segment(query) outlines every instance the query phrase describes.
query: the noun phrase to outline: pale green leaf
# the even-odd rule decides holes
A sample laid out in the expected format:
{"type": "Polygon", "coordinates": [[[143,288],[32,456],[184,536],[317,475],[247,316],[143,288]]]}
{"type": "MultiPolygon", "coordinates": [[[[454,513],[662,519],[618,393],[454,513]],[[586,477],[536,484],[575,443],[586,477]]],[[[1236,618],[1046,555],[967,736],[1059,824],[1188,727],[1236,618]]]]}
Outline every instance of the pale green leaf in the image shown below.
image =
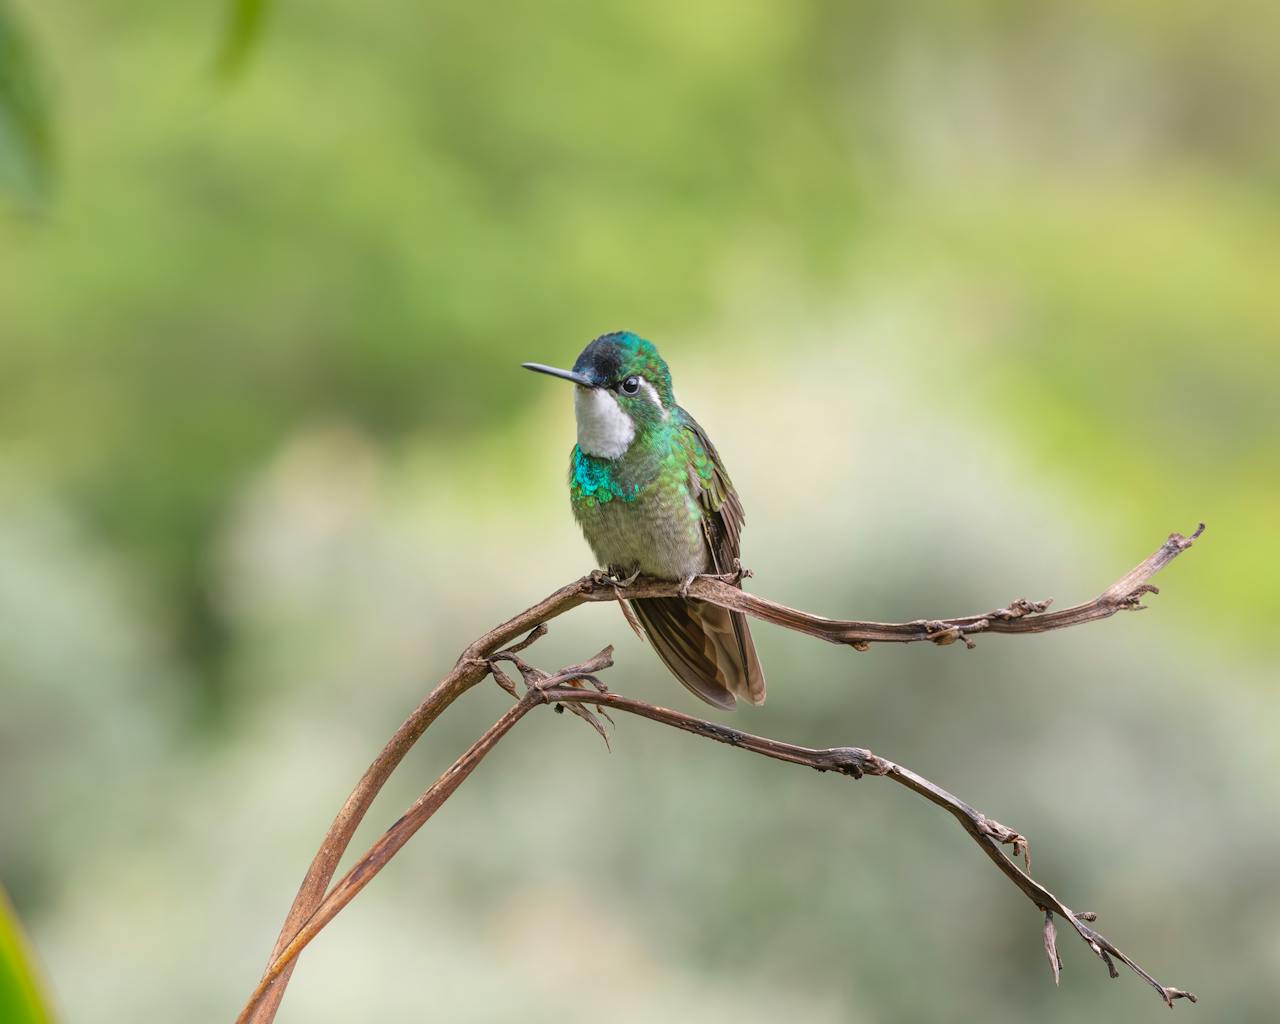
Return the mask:
{"type": "Polygon", "coordinates": [[[38,975],[33,963],[30,948],[14,910],[4,890],[0,887],[0,1020],[7,1024],[51,1024],[54,1018],[42,993],[38,975]]]}

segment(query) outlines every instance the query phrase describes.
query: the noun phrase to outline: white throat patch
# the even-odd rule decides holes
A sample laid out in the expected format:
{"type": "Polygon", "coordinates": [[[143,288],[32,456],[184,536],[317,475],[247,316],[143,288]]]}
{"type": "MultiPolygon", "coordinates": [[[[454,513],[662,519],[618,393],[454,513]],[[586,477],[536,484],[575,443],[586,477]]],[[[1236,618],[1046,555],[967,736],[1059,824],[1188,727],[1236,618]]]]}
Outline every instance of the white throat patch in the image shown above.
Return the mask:
{"type": "Polygon", "coordinates": [[[581,449],[588,454],[608,459],[617,459],[626,452],[634,439],[636,430],[633,420],[621,407],[611,391],[601,388],[588,389],[577,385],[575,389],[575,411],[578,443],[581,449]]]}

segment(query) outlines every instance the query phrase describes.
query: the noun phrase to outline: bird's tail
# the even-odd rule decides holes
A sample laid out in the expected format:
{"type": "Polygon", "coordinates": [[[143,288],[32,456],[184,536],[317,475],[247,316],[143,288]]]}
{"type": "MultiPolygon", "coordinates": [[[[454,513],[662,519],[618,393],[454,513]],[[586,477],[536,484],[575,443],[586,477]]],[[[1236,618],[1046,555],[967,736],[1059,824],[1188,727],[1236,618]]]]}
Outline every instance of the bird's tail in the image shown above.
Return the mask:
{"type": "Polygon", "coordinates": [[[765,681],[745,616],[705,601],[675,597],[638,599],[629,603],[645,634],[668,669],[693,693],[708,703],[726,709],[733,709],[738,696],[757,706],[765,701],[765,681]]]}

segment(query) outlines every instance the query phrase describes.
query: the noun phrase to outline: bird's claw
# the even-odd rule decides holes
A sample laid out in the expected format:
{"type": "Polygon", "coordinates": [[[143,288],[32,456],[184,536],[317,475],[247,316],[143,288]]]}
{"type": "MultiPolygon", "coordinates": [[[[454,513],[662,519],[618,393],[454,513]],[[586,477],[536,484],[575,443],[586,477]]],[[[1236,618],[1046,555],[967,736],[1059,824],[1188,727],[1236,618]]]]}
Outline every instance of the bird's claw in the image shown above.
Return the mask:
{"type": "Polygon", "coordinates": [[[615,588],[626,587],[634,583],[640,576],[639,569],[627,577],[622,577],[615,570],[594,569],[587,575],[593,586],[600,587],[610,586],[615,588]]]}
{"type": "Polygon", "coordinates": [[[690,575],[680,581],[677,589],[682,598],[688,599],[689,591],[695,580],[702,579],[713,580],[736,586],[741,584],[743,580],[753,575],[752,571],[742,566],[740,560],[734,559],[734,569],[726,573],[706,573],[690,575]]]}

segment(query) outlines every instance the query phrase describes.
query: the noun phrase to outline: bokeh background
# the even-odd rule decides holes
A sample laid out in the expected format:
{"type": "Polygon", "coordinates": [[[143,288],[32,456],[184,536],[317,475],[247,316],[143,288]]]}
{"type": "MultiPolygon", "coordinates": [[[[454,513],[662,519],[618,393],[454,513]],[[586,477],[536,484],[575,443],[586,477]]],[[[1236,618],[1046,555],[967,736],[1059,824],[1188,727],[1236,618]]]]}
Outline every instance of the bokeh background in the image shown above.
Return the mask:
{"type": "MultiPolygon", "coordinates": [[[[732,724],[807,745],[858,743],[911,766],[1032,837],[1035,874],[1164,981],[1198,991],[1197,1021],[1273,1020],[1280,966],[1280,725],[1275,666],[1280,514],[1280,6],[1262,1],[603,3],[277,2],[234,81],[211,73],[226,5],[145,0],[9,0],[50,103],[49,182],[37,199],[12,159],[0,236],[0,875],[27,923],[66,1021],[231,1020],[256,979],[303,871],[332,814],[385,738],[471,638],[591,566],[568,511],[563,475],[574,432],[568,389],[518,370],[522,359],[567,364],[595,333],[627,327],[657,341],[674,369],[677,395],[716,439],[749,510],[744,552],[755,592],[831,615],[891,619],[978,612],[1020,596],[1087,600],[1176,530],[1208,521],[1206,537],[1162,575],[1152,610],[1045,637],[855,653],[757,626],[771,697],[732,724]]],[[[1135,1021],[1168,1012],[1136,977],[1112,981],[1083,945],[1063,938],[1064,983],[1052,986],[1035,913],[946,816],[896,787],[817,776],[621,720],[610,753],[578,722],[547,714],[529,719],[302,959],[279,1020],[610,1021],[1135,1021]]],[[[608,606],[557,620],[535,659],[549,669],[617,644],[614,689],[701,713],[608,606]]],[[[491,684],[465,697],[410,757],[356,838],[361,850],[509,701],[491,684]]]]}

